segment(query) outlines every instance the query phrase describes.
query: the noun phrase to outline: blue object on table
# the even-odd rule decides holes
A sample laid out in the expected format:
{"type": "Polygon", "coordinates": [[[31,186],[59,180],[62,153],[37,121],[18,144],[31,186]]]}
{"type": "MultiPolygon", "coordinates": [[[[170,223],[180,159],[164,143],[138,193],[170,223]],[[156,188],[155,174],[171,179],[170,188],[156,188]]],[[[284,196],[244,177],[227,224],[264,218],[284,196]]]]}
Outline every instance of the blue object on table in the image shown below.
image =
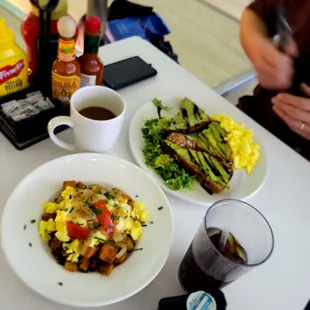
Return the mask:
{"type": "Polygon", "coordinates": [[[162,38],[166,35],[170,33],[170,29],[168,27],[158,14],[154,13],[144,17],[129,17],[122,19],[118,19],[112,20],[108,22],[108,27],[114,41],[123,39],[134,36],[138,36],[149,41],[151,41],[154,37],[162,38]]]}

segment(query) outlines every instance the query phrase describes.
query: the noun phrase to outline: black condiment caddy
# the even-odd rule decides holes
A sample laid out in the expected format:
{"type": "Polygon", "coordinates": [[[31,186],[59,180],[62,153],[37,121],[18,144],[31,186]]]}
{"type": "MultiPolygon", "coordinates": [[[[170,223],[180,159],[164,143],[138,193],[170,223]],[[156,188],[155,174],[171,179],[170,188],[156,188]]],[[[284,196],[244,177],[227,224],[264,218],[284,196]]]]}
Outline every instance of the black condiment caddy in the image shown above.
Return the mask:
{"type": "MultiPolygon", "coordinates": [[[[0,130],[6,137],[18,150],[22,150],[47,138],[48,138],[47,127],[49,120],[56,116],[63,115],[70,115],[69,106],[65,106],[60,102],[53,101],[54,108],[49,109],[27,118],[19,121],[15,121],[10,117],[9,117],[2,111],[1,105],[12,100],[24,99],[28,93],[40,90],[39,88],[35,87],[30,87],[23,90],[7,96],[0,98],[0,130]]],[[[60,132],[67,128],[67,126],[61,126],[56,129],[56,133],[60,132]]]]}
{"type": "MultiPolygon", "coordinates": [[[[38,74],[36,80],[32,81],[29,87],[18,92],[16,92],[0,98],[0,130],[4,135],[18,150],[22,150],[47,138],[48,138],[47,126],[50,119],[57,116],[70,114],[69,107],[64,105],[58,101],[52,101],[54,107],[27,118],[19,121],[15,121],[4,113],[1,107],[2,104],[14,100],[26,99],[26,94],[40,90],[44,97],[51,99],[51,71],[53,62],[57,56],[57,51],[58,41],[51,33],[50,28],[51,14],[58,4],[59,0],[49,0],[44,7],[40,7],[38,0],[30,0],[31,3],[39,9],[39,15],[40,35],[37,42],[38,60],[38,74]]],[[[56,129],[56,133],[64,130],[68,126],[62,126],[56,129]]]]}

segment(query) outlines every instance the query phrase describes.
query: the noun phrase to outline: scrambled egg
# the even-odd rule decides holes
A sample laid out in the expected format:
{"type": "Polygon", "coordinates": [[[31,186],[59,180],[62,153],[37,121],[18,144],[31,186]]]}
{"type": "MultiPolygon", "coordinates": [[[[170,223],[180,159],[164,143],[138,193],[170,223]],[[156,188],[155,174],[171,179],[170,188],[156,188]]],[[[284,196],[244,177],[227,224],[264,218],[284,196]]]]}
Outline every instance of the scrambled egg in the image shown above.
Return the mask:
{"type": "Polygon", "coordinates": [[[98,246],[99,244],[109,240],[116,243],[121,241],[129,234],[135,242],[143,235],[143,229],[142,224],[147,221],[149,215],[149,211],[145,209],[145,205],[141,202],[129,202],[130,197],[122,193],[120,190],[114,189],[112,191],[103,193],[102,187],[91,186],[83,188],[75,188],[68,185],[65,190],[61,193],[62,200],[60,203],[52,202],[43,202],[43,208],[46,213],[56,215],[54,220],[50,219],[46,221],[41,220],[39,224],[39,233],[42,239],[47,242],[51,240],[51,234],[54,233],[57,238],[62,244],[63,249],[67,255],[65,260],[75,263],[79,261],[80,253],[81,248],[98,246]],[[99,200],[104,200],[106,206],[110,213],[114,226],[113,232],[112,236],[107,235],[98,222],[97,215],[92,208],[93,203],[99,200]],[[76,239],[70,238],[67,227],[67,221],[75,223],[79,226],[91,229],[91,233],[86,240],[76,239]],[[97,223],[95,228],[89,226],[90,221],[97,223]]]}
{"type": "Polygon", "coordinates": [[[61,241],[63,242],[67,242],[70,241],[70,238],[68,234],[67,227],[67,223],[66,225],[67,219],[67,212],[59,210],[57,210],[57,214],[55,219],[56,227],[56,232],[55,236],[61,241]]]}
{"type": "Polygon", "coordinates": [[[39,226],[39,233],[41,237],[44,241],[48,241],[51,239],[50,234],[56,230],[55,222],[51,219],[47,220],[49,221],[40,221],[39,226]]]}
{"type": "Polygon", "coordinates": [[[66,252],[66,253],[70,255],[68,255],[67,260],[73,262],[78,262],[79,256],[80,256],[79,251],[79,240],[77,239],[76,238],[73,242],[69,243],[63,243],[63,248],[66,252]]]}
{"type": "Polygon", "coordinates": [[[215,120],[220,122],[222,127],[226,130],[227,134],[227,139],[230,146],[233,154],[234,168],[239,169],[243,169],[246,173],[250,174],[253,170],[259,159],[260,153],[260,148],[258,144],[253,140],[253,131],[244,127],[246,126],[237,124],[234,120],[225,115],[217,115],[212,117],[215,120]]]}

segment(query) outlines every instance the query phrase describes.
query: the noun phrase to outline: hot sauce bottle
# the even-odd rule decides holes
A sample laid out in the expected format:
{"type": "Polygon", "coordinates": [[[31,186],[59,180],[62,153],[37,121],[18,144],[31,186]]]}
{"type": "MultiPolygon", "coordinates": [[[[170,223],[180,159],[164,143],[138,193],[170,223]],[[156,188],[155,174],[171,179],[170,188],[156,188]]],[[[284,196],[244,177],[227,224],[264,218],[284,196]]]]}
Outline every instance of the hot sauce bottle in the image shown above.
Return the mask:
{"type": "Polygon", "coordinates": [[[54,62],[52,68],[52,95],[53,99],[59,100],[64,104],[70,104],[70,99],[74,92],[80,88],[80,67],[79,63],[76,58],[75,53],[75,45],[76,23],[72,18],[68,16],[64,16],[59,19],[57,26],[58,31],[60,36],[59,41],[57,58],[54,62]]]}
{"type": "Polygon", "coordinates": [[[85,26],[84,49],[84,54],[79,58],[79,62],[81,67],[81,87],[93,85],[99,85],[102,83],[103,75],[103,63],[98,56],[98,54],[100,39],[101,19],[96,16],[86,16],[85,26]]]}

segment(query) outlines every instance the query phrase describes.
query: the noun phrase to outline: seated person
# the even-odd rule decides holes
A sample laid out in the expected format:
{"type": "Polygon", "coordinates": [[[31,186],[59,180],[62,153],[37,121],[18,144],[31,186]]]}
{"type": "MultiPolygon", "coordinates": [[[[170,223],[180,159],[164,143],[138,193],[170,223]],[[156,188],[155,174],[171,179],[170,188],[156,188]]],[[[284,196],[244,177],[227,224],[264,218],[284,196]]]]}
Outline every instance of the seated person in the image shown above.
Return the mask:
{"type": "Polygon", "coordinates": [[[259,84],[254,91],[253,96],[247,96],[240,98],[238,107],[276,136],[310,161],[310,35],[310,1],[304,0],[254,0],[245,10],[241,19],[240,37],[243,48],[254,66],[259,84]],[[286,17],[294,37],[286,41],[281,52],[273,42],[273,38],[277,33],[277,6],[279,2],[283,4],[287,12],[286,17]]]}

